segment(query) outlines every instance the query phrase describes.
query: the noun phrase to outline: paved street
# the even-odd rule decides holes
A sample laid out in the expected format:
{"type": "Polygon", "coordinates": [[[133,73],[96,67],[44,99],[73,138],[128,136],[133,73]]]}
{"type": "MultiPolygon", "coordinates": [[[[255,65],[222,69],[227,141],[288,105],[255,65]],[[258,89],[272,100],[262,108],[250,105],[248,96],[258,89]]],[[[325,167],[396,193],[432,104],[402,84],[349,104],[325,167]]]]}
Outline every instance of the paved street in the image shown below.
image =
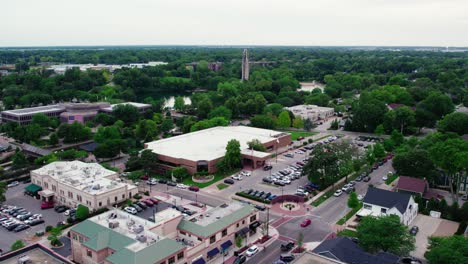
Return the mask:
{"type": "MultiPolygon", "coordinates": [[[[312,210],[312,214],[319,217],[323,220],[331,224],[335,223],[350,211],[347,205],[348,194],[344,193],[339,197],[331,197],[317,207],[312,210]]],[[[375,187],[382,188],[380,185],[386,185],[382,179],[382,177],[390,171],[394,171],[392,166],[392,162],[389,161],[370,174],[371,178],[370,182],[357,182],[355,186],[356,190],[356,193],[364,196],[367,191],[369,184],[373,184],[375,187]]]]}
{"type": "Polygon", "coordinates": [[[251,257],[246,263],[251,264],[256,264],[267,263],[269,264],[274,262],[279,259],[280,254],[282,253],[280,247],[280,245],[284,242],[280,240],[276,240],[268,247],[264,250],[251,257]]]}

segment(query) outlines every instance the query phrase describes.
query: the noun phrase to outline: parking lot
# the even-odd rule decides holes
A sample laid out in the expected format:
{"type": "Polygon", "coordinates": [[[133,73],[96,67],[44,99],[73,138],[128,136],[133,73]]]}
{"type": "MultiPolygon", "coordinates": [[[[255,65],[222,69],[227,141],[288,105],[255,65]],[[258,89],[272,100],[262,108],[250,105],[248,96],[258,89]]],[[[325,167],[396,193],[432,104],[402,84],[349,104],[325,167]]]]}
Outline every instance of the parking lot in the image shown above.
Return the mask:
{"type": "MultiPolygon", "coordinates": [[[[0,239],[0,248],[5,252],[9,250],[11,245],[17,240],[22,239],[26,239],[33,236],[37,231],[44,231],[46,225],[51,225],[55,226],[58,222],[67,220],[63,214],[57,213],[52,209],[42,210],[40,208],[40,201],[30,196],[24,194],[24,188],[29,184],[22,184],[8,189],[6,193],[6,200],[5,205],[14,205],[25,209],[33,214],[42,214],[42,217],[45,223],[38,225],[17,233],[8,231],[8,230],[0,226],[0,237],[3,239],[0,239]]],[[[9,218],[12,216],[7,214],[9,218]]]]}

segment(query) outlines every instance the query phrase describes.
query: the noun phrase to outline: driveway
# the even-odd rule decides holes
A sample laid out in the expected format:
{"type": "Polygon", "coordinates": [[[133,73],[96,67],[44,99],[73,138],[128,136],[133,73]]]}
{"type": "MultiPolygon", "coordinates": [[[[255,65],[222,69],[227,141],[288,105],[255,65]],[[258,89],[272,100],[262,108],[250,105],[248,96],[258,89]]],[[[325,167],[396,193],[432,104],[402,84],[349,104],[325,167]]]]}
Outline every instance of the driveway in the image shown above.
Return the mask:
{"type": "Polygon", "coordinates": [[[443,219],[435,218],[426,215],[418,214],[414,221],[413,221],[409,227],[410,228],[413,226],[419,226],[419,231],[416,236],[416,249],[410,254],[413,256],[424,260],[424,253],[426,252],[428,244],[428,238],[431,236],[451,236],[457,231],[459,223],[443,219]]]}

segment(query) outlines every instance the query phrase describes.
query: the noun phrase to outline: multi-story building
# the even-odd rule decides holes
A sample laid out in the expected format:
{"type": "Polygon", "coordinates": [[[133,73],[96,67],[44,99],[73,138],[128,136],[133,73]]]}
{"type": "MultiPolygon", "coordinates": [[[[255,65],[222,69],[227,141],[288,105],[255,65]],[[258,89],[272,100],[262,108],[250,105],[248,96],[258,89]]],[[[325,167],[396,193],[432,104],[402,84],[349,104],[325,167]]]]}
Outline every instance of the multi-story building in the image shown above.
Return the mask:
{"type": "Polygon", "coordinates": [[[1,118],[3,123],[9,122],[13,122],[17,123],[21,125],[25,125],[31,123],[33,115],[41,113],[46,115],[51,118],[59,118],[60,114],[66,111],[65,107],[64,105],[54,104],[56,105],[51,105],[35,107],[12,110],[1,111],[1,118]]]}
{"type": "Polygon", "coordinates": [[[309,119],[314,122],[317,121],[321,120],[325,120],[333,116],[334,114],[334,108],[315,106],[317,105],[298,105],[294,106],[285,108],[292,112],[295,116],[298,116],[305,120],[305,119],[309,119]]]}
{"type": "Polygon", "coordinates": [[[21,125],[25,125],[31,123],[33,115],[42,113],[51,118],[60,118],[60,121],[64,123],[72,123],[74,122],[85,123],[94,119],[99,112],[112,113],[113,109],[118,105],[124,104],[128,104],[136,107],[141,114],[152,107],[150,104],[144,104],[140,103],[128,102],[117,104],[111,104],[104,102],[99,102],[95,103],[70,103],[58,104],[43,106],[19,109],[2,111],[1,116],[2,122],[15,122],[21,125]]]}
{"type": "Polygon", "coordinates": [[[233,203],[220,206],[185,219],[179,211],[169,208],[155,214],[153,222],[116,209],[88,219],[74,226],[70,231],[72,250],[72,257],[74,262],[84,264],[92,263],[117,264],[176,264],[180,263],[201,264],[207,263],[222,257],[221,253],[231,250],[236,236],[248,236],[255,232],[260,223],[258,221],[258,211],[249,205],[244,205],[237,203],[233,203]]]}
{"type": "Polygon", "coordinates": [[[234,139],[240,142],[242,161],[243,165],[251,165],[254,169],[265,164],[266,160],[270,158],[271,154],[279,148],[286,147],[292,141],[289,133],[244,126],[230,126],[228,127],[216,127],[168,138],[147,143],[145,143],[145,148],[149,149],[158,155],[158,160],[163,170],[170,170],[178,166],[185,167],[190,173],[194,173],[204,171],[211,173],[216,171],[218,162],[224,157],[228,141],[234,139]],[[266,148],[267,152],[254,151],[248,148],[248,142],[255,139],[259,140],[266,148]]]}
{"type": "Polygon", "coordinates": [[[137,187],[133,185],[121,182],[118,177],[118,173],[107,169],[96,163],[86,163],[79,161],[57,161],[44,166],[42,168],[31,171],[31,183],[43,188],[39,193],[43,202],[49,202],[53,201],[60,204],[74,207],[80,204],[85,205],[91,210],[109,206],[122,202],[130,198],[138,192],[137,187]]]}

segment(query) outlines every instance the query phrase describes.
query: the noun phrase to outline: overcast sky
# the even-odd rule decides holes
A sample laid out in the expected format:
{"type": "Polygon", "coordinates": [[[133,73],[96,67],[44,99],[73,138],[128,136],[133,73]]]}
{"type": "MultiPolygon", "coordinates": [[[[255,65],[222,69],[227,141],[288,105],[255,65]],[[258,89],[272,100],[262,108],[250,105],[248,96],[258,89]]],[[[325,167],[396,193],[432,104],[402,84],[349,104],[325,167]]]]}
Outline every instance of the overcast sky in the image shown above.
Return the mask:
{"type": "Polygon", "coordinates": [[[0,4],[1,13],[0,46],[97,45],[164,45],[169,44],[192,45],[333,45],[341,46],[354,45],[381,45],[434,46],[468,46],[468,0],[212,0],[17,0],[3,0],[0,4]]]}

